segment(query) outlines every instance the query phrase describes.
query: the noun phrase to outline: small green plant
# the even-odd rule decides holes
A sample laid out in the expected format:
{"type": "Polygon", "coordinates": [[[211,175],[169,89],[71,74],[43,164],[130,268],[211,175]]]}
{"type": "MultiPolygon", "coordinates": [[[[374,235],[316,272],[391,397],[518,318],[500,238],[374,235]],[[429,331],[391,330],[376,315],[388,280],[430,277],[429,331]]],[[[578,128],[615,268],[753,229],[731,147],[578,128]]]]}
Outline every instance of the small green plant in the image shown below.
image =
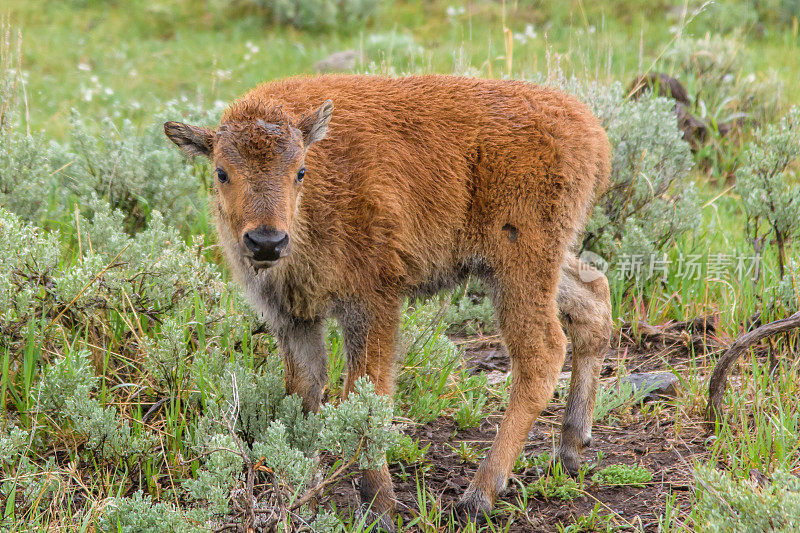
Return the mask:
{"type": "Polygon", "coordinates": [[[537,456],[529,455],[531,456],[526,456],[524,450],[514,463],[513,472],[517,473],[521,473],[531,468],[538,468],[543,469],[549,465],[552,460],[551,456],[547,451],[537,456]]]}
{"type": "Polygon", "coordinates": [[[484,414],[484,409],[488,401],[487,396],[480,391],[468,391],[465,395],[458,409],[454,415],[454,419],[458,425],[459,429],[466,429],[479,426],[484,414]]]}
{"type": "Polygon", "coordinates": [[[678,517],[680,514],[680,505],[676,503],[677,498],[675,494],[669,494],[666,499],[665,504],[665,509],[663,514],[659,516],[658,525],[658,533],[676,533],[680,531],[678,517]]]}
{"type": "Polygon", "coordinates": [[[474,332],[487,333],[496,330],[496,321],[494,307],[492,303],[480,281],[471,277],[469,280],[456,288],[452,294],[443,319],[449,326],[450,332],[465,332],[470,333],[474,332]]]}
{"type": "Polygon", "coordinates": [[[473,398],[471,416],[476,416],[475,409],[483,409],[486,401],[481,399],[482,391],[486,390],[486,378],[483,373],[470,375],[462,366],[462,349],[446,336],[447,324],[443,322],[443,308],[432,303],[415,303],[404,312],[401,327],[402,338],[406,356],[397,380],[398,384],[395,400],[398,407],[408,417],[420,423],[426,423],[456,408],[461,400],[471,394],[473,398]]]}
{"type": "Polygon", "coordinates": [[[602,387],[598,394],[595,405],[594,416],[595,421],[603,420],[611,414],[615,410],[625,406],[639,404],[653,390],[644,388],[637,390],[628,380],[618,379],[616,383],[611,385],[602,387]]]}
{"type": "Polygon", "coordinates": [[[616,486],[628,485],[639,486],[652,480],[653,474],[647,469],[640,465],[632,466],[624,464],[619,464],[606,467],[595,473],[591,478],[593,482],[601,485],[616,486]]]}
{"type": "Polygon", "coordinates": [[[580,476],[578,481],[571,477],[563,468],[560,463],[554,463],[549,471],[549,475],[544,475],[532,483],[528,485],[526,489],[528,494],[532,496],[540,497],[546,500],[556,499],[561,500],[571,500],[581,496],[584,492],[583,487],[583,475],[580,476]]]}
{"type": "Polygon", "coordinates": [[[477,464],[480,460],[482,456],[482,451],[476,446],[470,445],[465,441],[461,441],[457,447],[447,444],[456,454],[460,458],[463,463],[472,464],[477,464]]]}
{"type": "Polygon", "coordinates": [[[387,454],[387,462],[390,464],[403,463],[407,465],[417,464],[423,462],[430,447],[430,443],[421,448],[419,445],[419,440],[412,438],[405,434],[399,436],[397,443],[388,449],[387,454]]]}
{"type": "Polygon", "coordinates": [[[415,481],[416,489],[416,495],[417,511],[412,508],[413,518],[407,523],[403,524],[399,531],[446,531],[449,533],[454,531],[453,524],[458,524],[452,506],[448,514],[444,509],[441,494],[437,494],[427,487],[423,478],[417,477],[415,481]]]}
{"type": "Polygon", "coordinates": [[[600,514],[600,503],[598,502],[593,508],[590,514],[577,517],[573,523],[565,526],[561,524],[556,525],[558,533],[612,533],[621,529],[615,522],[613,514],[600,514]]]}

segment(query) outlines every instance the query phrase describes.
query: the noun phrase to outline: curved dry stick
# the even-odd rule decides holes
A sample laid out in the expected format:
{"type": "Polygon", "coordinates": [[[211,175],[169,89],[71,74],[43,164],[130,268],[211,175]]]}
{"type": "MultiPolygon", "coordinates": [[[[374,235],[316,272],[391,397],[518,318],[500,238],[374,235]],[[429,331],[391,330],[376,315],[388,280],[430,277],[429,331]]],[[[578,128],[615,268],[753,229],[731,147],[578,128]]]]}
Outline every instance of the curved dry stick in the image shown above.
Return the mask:
{"type": "Polygon", "coordinates": [[[709,398],[707,410],[707,419],[712,422],[719,420],[722,413],[722,401],[729,374],[733,365],[746,350],[753,345],[770,336],[800,327],[800,311],[789,317],[763,325],[739,337],[723,355],[716,364],[709,383],[709,398]]]}

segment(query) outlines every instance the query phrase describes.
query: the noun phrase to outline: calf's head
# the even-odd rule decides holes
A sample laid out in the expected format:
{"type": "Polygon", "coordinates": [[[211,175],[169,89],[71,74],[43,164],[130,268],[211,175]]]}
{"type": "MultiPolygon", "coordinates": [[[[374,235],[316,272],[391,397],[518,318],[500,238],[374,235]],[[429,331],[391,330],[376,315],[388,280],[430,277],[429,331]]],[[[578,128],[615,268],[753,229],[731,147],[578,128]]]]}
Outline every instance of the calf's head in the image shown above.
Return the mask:
{"type": "Polygon", "coordinates": [[[213,161],[215,187],[219,214],[237,239],[239,251],[256,270],[269,267],[290,253],[292,221],[300,199],[305,175],[305,155],[311,145],[325,137],[334,106],[329,99],[321,107],[304,115],[296,120],[284,113],[279,105],[252,103],[234,104],[226,114],[217,130],[174,122],[164,123],[165,135],[189,156],[204,155],[213,161]]]}

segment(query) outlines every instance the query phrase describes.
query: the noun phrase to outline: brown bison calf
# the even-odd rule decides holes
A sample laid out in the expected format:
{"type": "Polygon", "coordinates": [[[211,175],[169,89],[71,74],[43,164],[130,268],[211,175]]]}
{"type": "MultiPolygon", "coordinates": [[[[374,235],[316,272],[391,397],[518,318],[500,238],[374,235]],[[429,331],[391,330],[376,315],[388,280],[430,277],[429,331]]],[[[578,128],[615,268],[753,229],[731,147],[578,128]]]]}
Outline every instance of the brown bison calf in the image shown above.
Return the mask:
{"type": "MultiPolygon", "coordinates": [[[[217,231],[229,266],[276,336],[283,352],[288,392],[299,394],[307,411],[318,410],[327,381],[327,359],[322,329],[326,317],[335,317],[342,327],[347,357],[346,395],[359,375],[369,376],[380,394],[392,395],[401,298],[436,293],[471,274],[480,277],[490,290],[513,373],[510,401],[491,448],[459,505],[469,518],[490,510],[508,478],[534,422],[551,397],[566,354],[562,323],[573,341],[573,370],[558,456],[570,471],[579,468],[581,450],[589,443],[600,362],[610,335],[610,298],[606,278],[571,255],[594,198],[605,185],[610,169],[608,140],[602,128],[583,104],[558,91],[525,83],[438,76],[391,78],[364,76],[325,76],[264,83],[231,105],[216,130],[168,121],[165,134],[187,154],[209,156],[216,168],[215,202],[217,231]]],[[[387,467],[363,473],[362,499],[384,516],[383,525],[390,529],[395,498],[387,467]]]]}

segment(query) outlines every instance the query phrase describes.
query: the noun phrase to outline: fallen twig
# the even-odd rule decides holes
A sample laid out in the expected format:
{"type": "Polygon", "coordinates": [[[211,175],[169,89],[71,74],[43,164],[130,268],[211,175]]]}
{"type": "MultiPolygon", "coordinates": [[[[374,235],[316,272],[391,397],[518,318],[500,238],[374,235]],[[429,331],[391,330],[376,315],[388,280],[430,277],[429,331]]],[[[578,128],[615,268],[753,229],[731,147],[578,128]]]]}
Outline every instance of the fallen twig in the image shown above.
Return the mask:
{"type": "Polygon", "coordinates": [[[800,311],[787,318],[768,323],[740,336],[723,355],[716,364],[709,383],[709,398],[707,410],[707,419],[712,422],[718,421],[722,414],[722,402],[727,381],[733,365],[748,348],[770,336],[800,327],[800,311]]]}

